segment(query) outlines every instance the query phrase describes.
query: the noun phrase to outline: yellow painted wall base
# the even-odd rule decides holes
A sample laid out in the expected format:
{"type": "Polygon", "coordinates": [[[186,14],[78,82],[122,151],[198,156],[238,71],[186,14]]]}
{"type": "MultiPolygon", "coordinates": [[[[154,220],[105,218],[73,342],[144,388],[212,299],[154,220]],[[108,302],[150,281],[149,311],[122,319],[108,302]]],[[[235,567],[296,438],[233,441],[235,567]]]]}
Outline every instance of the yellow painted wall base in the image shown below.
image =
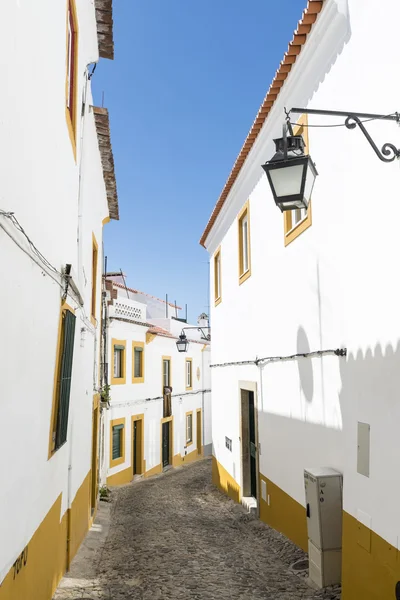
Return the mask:
{"type": "Polygon", "coordinates": [[[0,586],[0,600],[51,600],[59,582],[67,569],[67,541],[68,529],[70,533],[70,555],[71,559],[76,552],[87,531],[89,522],[90,500],[89,492],[90,486],[90,471],[78,491],[74,499],[70,510],[65,513],[60,521],[62,498],[61,493],[32,537],[25,549],[21,549],[21,554],[12,567],[0,586]],[[72,519],[68,528],[68,518],[72,519]]]}
{"type": "Polygon", "coordinates": [[[173,466],[175,467],[194,462],[203,458],[203,448],[201,454],[198,454],[197,448],[188,454],[183,456],[179,453],[174,456],[173,459],[173,466]]]}
{"type": "Polygon", "coordinates": [[[162,471],[162,469],[161,464],[158,465],[146,471],[144,477],[146,478],[150,477],[154,475],[160,474],[162,471]]]}
{"type": "Polygon", "coordinates": [[[305,551],[308,552],[308,538],[306,512],[305,508],[271,481],[260,473],[260,487],[262,479],[266,482],[267,488],[267,493],[270,498],[270,505],[260,497],[260,519],[264,522],[284,535],[305,551]]]}
{"type": "Polygon", "coordinates": [[[379,600],[395,598],[395,585],[400,579],[400,556],[398,550],[347,513],[343,511],[343,536],[342,559],[342,600],[349,600],[379,600]]]}
{"type": "MultiPolygon", "coordinates": [[[[106,481],[107,485],[111,487],[122,485],[129,483],[133,481],[133,474],[132,467],[128,467],[108,477],[106,481]]],[[[160,464],[150,469],[144,473],[144,477],[147,478],[162,472],[161,464],[160,464]]]]}
{"type": "Polygon", "coordinates": [[[106,478],[106,485],[112,487],[122,485],[129,483],[133,480],[133,473],[132,468],[131,466],[118,472],[106,478]]]}
{"type": "Polygon", "coordinates": [[[57,586],[67,567],[67,512],[63,517],[60,524],[60,516],[62,495],[60,495],[31,539],[28,545],[7,575],[0,587],[0,600],[50,600],[57,586]]]}
{"type": "Polygon", "coordinates": [[[70,540],[68,562],[69,560],[68,569],[70,563],[74,557],[82,542],[85,537],[88,530],[90,519],[90,495],[91,471],[90,471],[79,488],[72,503],[69,516],[70,520],[70,540]]]}
{"type": "Polygon", "coordinates": [[[241,493],[239,484],[232,477],[217,460],[213,455],[212,458],[212,480],[214,484],[222,491],[228,494],[231,498],[237,502],[241,502],[241,493]]]}

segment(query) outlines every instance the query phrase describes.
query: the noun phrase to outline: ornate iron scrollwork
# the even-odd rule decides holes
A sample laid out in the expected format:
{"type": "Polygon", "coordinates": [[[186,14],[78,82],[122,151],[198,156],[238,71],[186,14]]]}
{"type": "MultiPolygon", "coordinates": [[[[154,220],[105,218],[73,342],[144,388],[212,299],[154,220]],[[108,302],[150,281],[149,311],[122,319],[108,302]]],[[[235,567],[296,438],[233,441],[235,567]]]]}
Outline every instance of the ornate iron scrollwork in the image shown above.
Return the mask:
{"type": "Polygon", "coordinates": [[[391,162],[400,157],[400,150],[396,148],[397,147],[390,143],[385,143],[380,151],[379,149],[366,129],[363,123],[360,118],[354,115],[351,115],[346,118],[345,123],[346,128],[350,129],[354,129],[358,126],[361,130],[373,149],[376,154],[381,161],[386,162],[391,162]]]}
{"type": "Polygon", "coordinates": [[[393,144],[389,143],[385,143],[380,151],[379,149],[366,129],[364,123],[361,119],[370,120],[394,121],[400,124],[400,114],[396,112],[389,115],[385,115],[366,113],[325,110],[301,108],[293,108],[288,112],[285,108],[286,118],[292,113],[307,114],[329,116],[345,117],[345,125],[347,129],[354,129],[358,126],[370,144],[376,154],[381,161],[389,163],[400,157],[400,150],[393,144]]]}

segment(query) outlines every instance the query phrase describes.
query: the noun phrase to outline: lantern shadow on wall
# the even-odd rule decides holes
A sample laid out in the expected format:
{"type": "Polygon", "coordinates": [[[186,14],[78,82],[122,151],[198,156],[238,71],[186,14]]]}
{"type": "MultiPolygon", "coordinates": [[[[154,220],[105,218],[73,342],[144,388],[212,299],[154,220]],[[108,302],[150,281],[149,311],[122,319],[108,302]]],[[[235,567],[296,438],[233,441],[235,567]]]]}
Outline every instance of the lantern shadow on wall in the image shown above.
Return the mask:
{"type": "MultiPolygon", "coordinates": [[[[297,360],[297,364],[299,373],[300,385],[306,400],[310,404],[313,400],[314,389],[313,366],[313,361],[308,357],[299,357],[297,360]]],[[[299,326],[297,334],[297,353],[302,354],[310,353],[310,347],[307,335],[305,329],[301,326],[299,326]]]]}

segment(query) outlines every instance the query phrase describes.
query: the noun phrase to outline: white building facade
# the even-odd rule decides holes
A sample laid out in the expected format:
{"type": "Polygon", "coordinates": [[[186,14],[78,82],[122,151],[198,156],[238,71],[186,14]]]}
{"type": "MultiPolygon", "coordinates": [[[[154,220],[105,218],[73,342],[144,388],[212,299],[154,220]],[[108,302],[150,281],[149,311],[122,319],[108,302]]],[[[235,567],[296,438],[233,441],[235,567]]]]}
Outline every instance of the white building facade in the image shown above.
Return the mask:
{"type": "MultiPolygon", "coordinates": [[[[173,317],[179,309],[173,305],[118,283],[114,277],[106,280],[108,304],[107,325],[107,355],[109,394],[110,398],[108,408],[105,412],[104,451],[102,458],[102,481],[110,487],[130,482],[136,477],[148,477],[162,472],[166,468],[191,462],[211,453],[211,439],[210,344],[195,327],[185,331],[190,342],[187,353],[179,353],[176,344],[179,335],[184,327],[191,326],[173,317]]],[[[208,334],[208,329],[203,329],[204,337],[208,334]]]]}
{"type": "Polygon", "coordinates": [[[2,291],[0,302],[1,356],[2,369],[1,384],[0,452],[2,457],[3,491],[0,501],[0,600],[49,600],[83,539],[96,510],[100,368],[99,370],[103,224],[119,214],[113,176],[105,159],[111,157],[107,110],[93,108],[90,75],[100,56],[113,58],[112,1],[71,0],[63,2],[46,1],[42,2],[13,2],[4,4],[2,18],[7,25],[1,37],[0,71],[2,80],[0,139],[1,180],[0,185],[0,231],[2,291]],[[100,150],[100,139],[106,145],[100,150]]]}
{"type": "MultiPolygon", "coordinates": [[[[304,482],[304,469],[330,467],[343,474],[342,577],[343,600],[393,598],[400,575],[400,521],[398,503],[400,480],[397,467],[400,450],[396,428],[400,417],[400,327],[397,317],[400,289],[395,273],[400,246],[397,230],[400,208],[398,192],[400,174],[398,164],[381,162],[358,127],[352,131],[343,126],[345,119],[302,113],[290,117],[299,123],[294,132],[301,133],[319,172],[307,213],[281,213],[275,205],[268,181],[261,167],[274,153],[273,139],[281,137],[286,107],[391,114],[400,107],[400,80],[394,74],[400,4],[395,0],[310,0],[201,240],[210,254],[211,267],[213,345],[211,375],[212,385],[213,481],[237,500],[250,495],[256,498],[260,518],[308,550],[304,482]],[[330,351],[347,349],[347,357],[330,351]]],[[[395,123],[374,120],[365,124],[380,149],[386,141],[400,147],[400,135],[395,123]]]]}

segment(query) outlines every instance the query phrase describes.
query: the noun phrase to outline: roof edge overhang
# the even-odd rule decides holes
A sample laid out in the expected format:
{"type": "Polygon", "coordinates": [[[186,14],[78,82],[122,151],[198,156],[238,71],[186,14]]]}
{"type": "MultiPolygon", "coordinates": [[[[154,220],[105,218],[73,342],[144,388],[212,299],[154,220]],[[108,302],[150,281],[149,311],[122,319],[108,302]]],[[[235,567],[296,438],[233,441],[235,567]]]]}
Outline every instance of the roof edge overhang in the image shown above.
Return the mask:
{"type": "Polygon", "coordinates": [[[308,0],[307,6],[302,16],[294,33],[294,35],[282,60],[250,130],[215,206],[200,240],[200,244],[205,248],[207,239],[238,176],[276,100],[292,68],[306,43],[307,38],[322,9],[325,0],[308,0]]]}
{"type": "Polygon", "coordinates": [[[117,188],[114,163],[113,151],[112,151],[109,114],[106,108],[93,107],[93,110],[98,141],[102,165],[104,182],[106,189],[108,207],[110,219],[119,220],[119,210],[117,188]]]}
{"type": "Polygon", "coordinates": [[[113,25],[113,0],[95,0],[95,7],[99,55],[102,58],[106,58],[112,60],[114,59],[114,48],[113,25]]]}

